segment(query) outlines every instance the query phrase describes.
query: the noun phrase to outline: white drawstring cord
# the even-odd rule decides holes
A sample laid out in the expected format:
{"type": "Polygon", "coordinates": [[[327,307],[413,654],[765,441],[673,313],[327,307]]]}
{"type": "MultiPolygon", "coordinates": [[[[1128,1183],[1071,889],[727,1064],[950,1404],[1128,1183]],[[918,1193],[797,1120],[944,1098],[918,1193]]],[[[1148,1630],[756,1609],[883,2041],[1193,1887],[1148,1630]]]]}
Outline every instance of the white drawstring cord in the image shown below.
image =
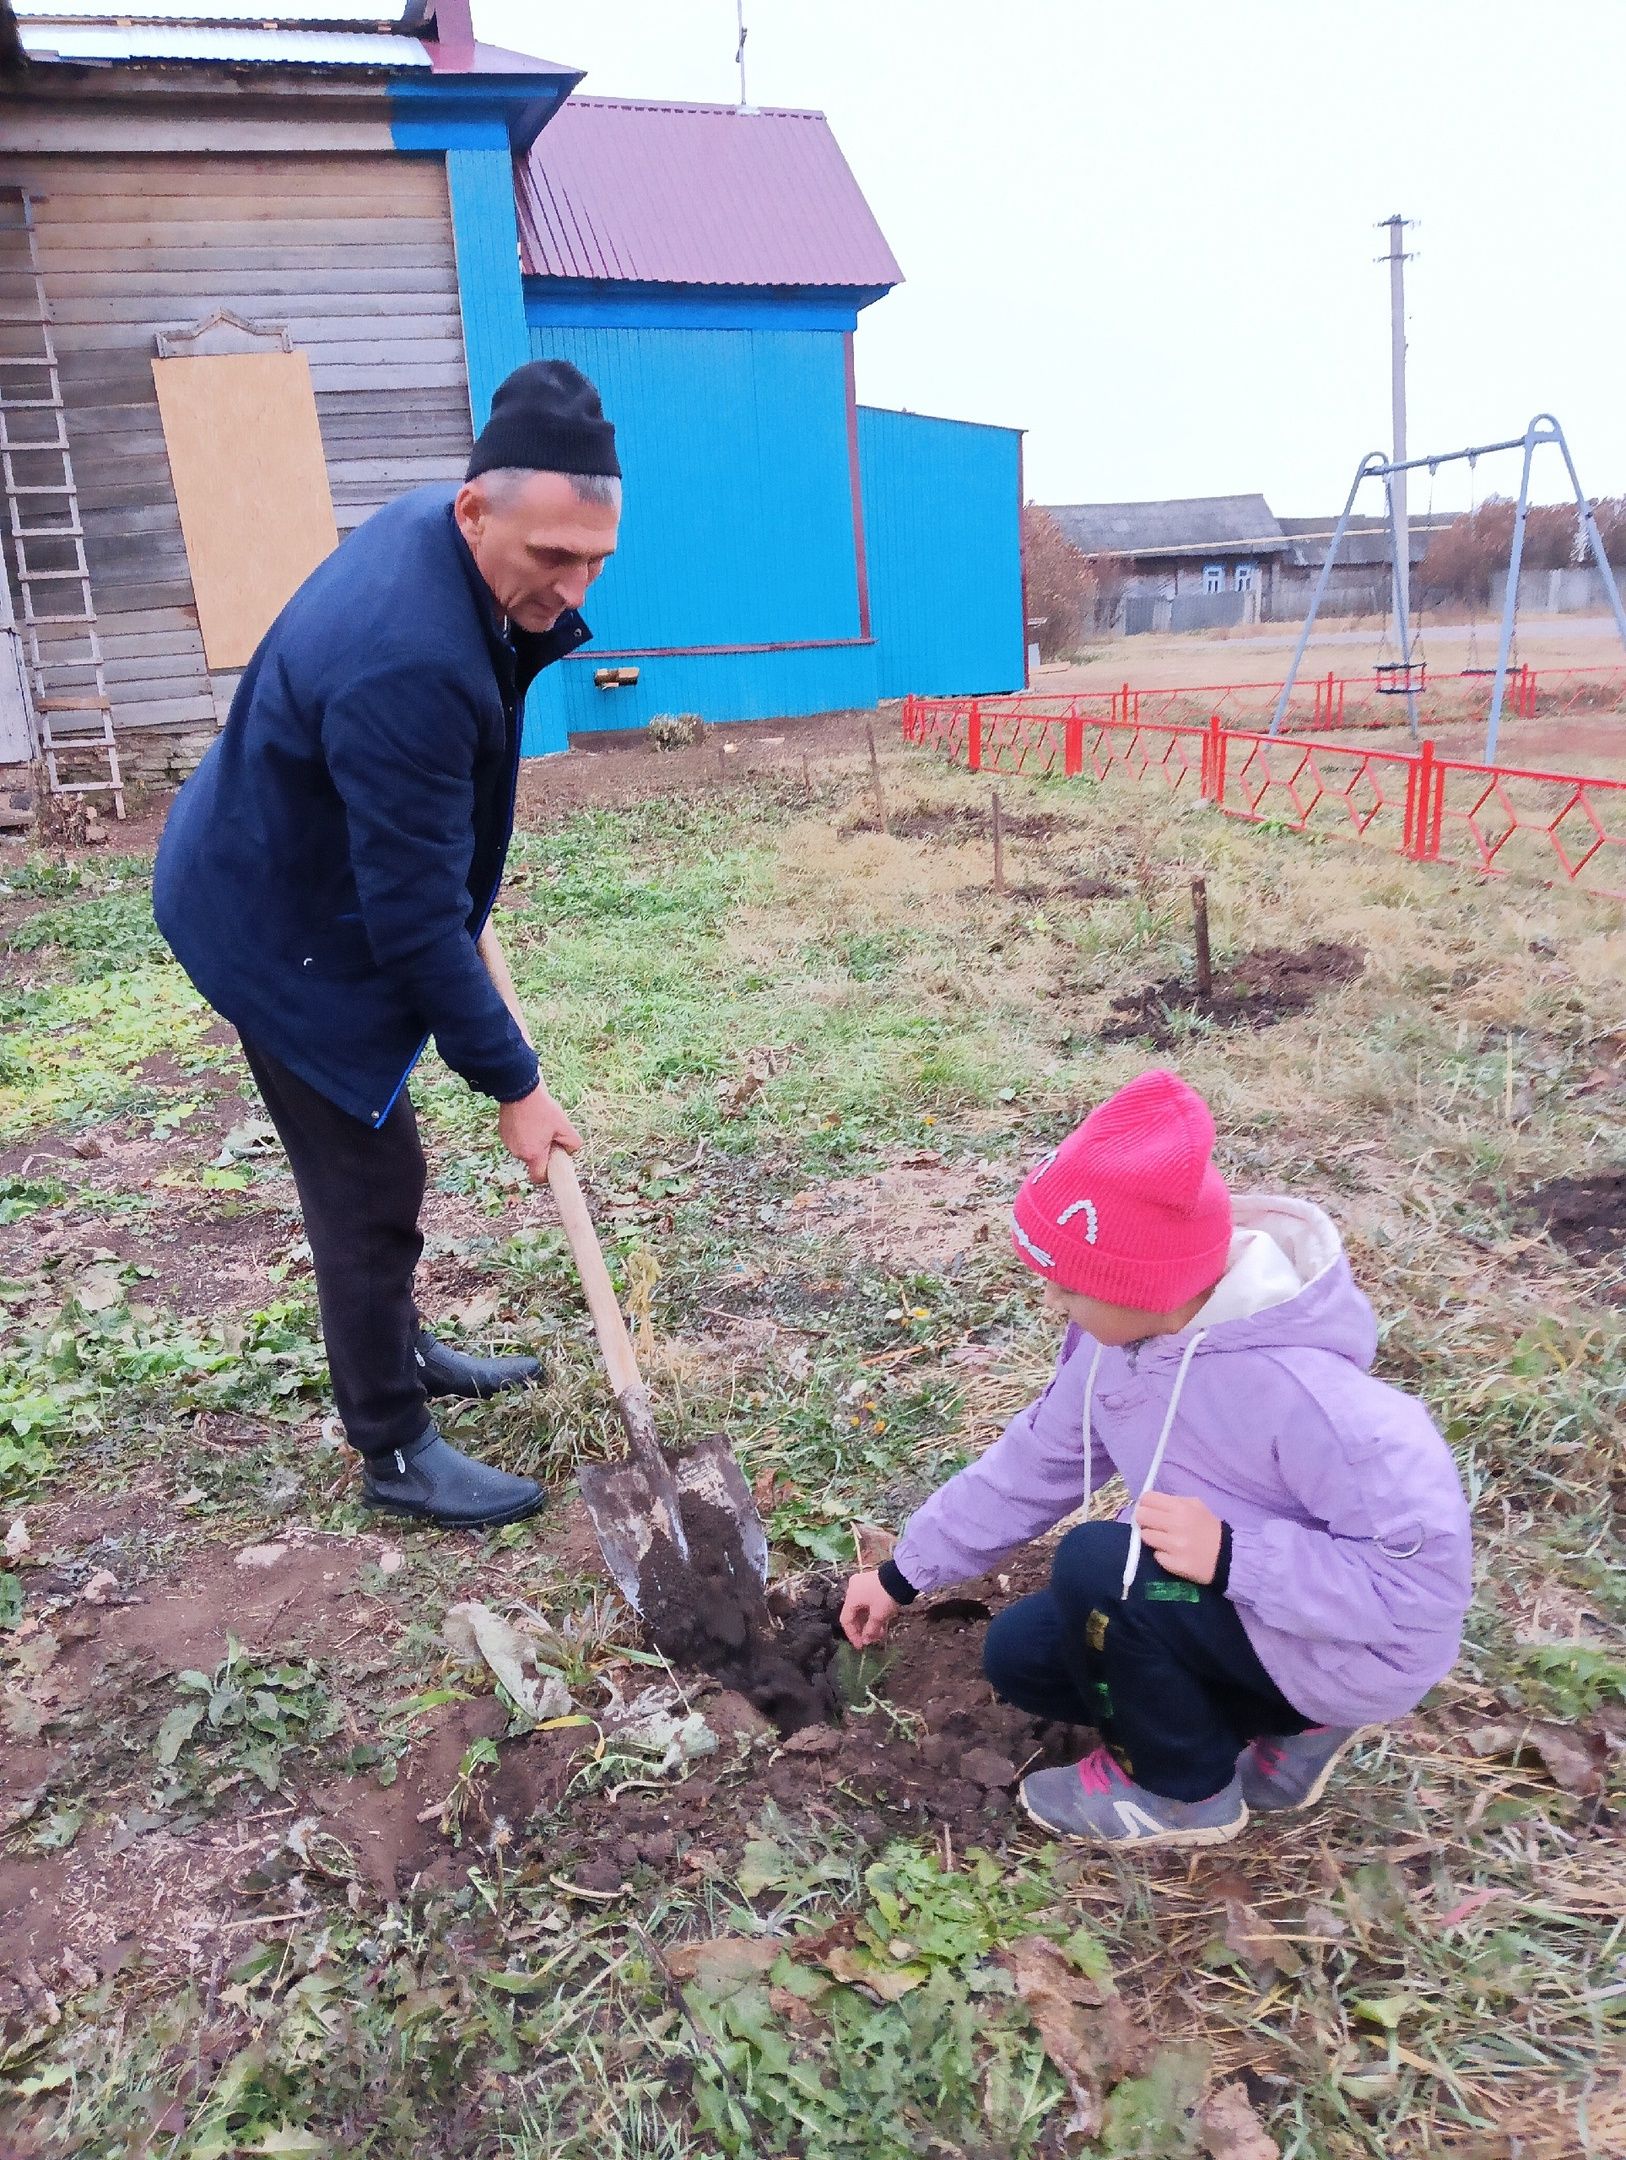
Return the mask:
{"type": "Polygon", "coordinates": [[[1174,1382],[1162,1427],[1147,1474],[1130,1515],[1131,1537],[1121,1587],[1121,1598],[1126,1599],[1140,1559],[1143,1541],[1136,1516],[1140,1503],[1153,1488],[1161,1465],[1190,1363],[1207,1330],[1198,1329],[1185,1348],[1174,1382]]]}
{"type": "Polygon", "coordinates": [[[1082,1509],[1084,1520],[1088,1520],[1092,1504],[1093,1446],[1092,1417],[1095,1382],[1104,1347],[1096,1342],[1087,1374],[1083,1408],[1084,1490],[1082,1509]]]}

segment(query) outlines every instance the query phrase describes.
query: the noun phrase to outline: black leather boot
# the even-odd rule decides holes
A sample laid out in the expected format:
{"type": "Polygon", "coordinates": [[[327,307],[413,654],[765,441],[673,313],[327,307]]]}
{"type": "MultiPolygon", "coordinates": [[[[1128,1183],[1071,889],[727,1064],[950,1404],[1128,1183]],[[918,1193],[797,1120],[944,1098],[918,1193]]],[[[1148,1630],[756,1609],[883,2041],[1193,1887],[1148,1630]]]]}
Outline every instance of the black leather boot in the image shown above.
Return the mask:
{"type": "Polygon", "coordinates": [[[531,1384],[541,1374],[540,1360],[527,1356],[476,1358],[450,1348],[420,1329],[413,1344],[416,1360],[428,1398],[455,1397],[483,1400],[506,1390],[531,1384]]]}
{"type": "Polygon", "coordinates": [[[539,1483],[481,1463],[449,1444],[431,1424],[420,1438],[405,1449],[363,1460],[363,1501],[371,1507],[455,1527],[497,1526],[520,1520],[542,1509],[546,1496],[539,1483]]]}

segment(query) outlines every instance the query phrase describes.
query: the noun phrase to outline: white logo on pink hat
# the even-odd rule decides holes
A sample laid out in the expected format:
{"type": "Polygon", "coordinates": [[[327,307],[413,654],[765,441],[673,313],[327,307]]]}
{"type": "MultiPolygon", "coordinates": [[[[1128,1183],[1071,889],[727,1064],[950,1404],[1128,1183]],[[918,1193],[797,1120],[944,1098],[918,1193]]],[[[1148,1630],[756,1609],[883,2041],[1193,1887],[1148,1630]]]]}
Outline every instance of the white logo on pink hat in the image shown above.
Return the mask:
{"type": "Polygon", "coordinates": [[[1013,1214],[1012,1225],[1013,1237],[1042,1269],[1052,1269],[1055,1264],[1054,1257],[1036,1244],[1013,1214]]]}
{"type": "Polygon", "coordinates": [[[1087,1219],[1085,1242],[1092,1246],[1097,1243],[1099,1232],[1098,1214],[1093,1200],[1085,1197],[1069,1205],[1058,1217],[1058,1227],[1065,1226],[1072,1217],[1083,1212],[1087,1219]]]}

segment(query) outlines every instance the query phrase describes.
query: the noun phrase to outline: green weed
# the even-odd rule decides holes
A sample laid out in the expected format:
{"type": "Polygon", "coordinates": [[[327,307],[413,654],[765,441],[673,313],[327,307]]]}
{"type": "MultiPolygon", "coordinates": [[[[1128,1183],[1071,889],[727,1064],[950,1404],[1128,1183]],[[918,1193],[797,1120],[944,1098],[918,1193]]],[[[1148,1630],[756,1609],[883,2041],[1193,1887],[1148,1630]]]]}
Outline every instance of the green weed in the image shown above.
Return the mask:
{"type": "Polygon", "coordinates": [[[344,1714],[328,1693],[315,1663],[258,1663],[245,1657],[241,1643],[229,1637],[227,1654],[211,1674],[191,1669],[180,1674],[175,1684],[184,1699],[161,1721],[154,1745],[156,1764],[173,1777],[160,1783],[162,1805],[181,1792],[199,1790],[209,1799],[249,1775],[268,1793],[281,1790],[289,1758],[314,1750],[341,1728],[344,1714]]]}

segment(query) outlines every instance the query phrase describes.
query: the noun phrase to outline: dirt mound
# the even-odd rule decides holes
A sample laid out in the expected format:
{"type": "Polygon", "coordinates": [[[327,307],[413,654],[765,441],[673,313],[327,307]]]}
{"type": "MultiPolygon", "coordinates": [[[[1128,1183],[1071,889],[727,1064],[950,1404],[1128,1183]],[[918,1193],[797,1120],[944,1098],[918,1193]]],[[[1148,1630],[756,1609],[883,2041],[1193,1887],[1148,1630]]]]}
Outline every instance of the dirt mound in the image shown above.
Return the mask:
{"type": "Polygon", "coordinates": [[[1520,1205],[1520,1212],[1546,1229],[1555,1242],[1574,1257],[1589,1262],[1605,1262],[1626,1248],[1626,1169],[1586,1176],[1557,1178],[1526,1193],[1520,1205]]]}
{"type": "Polygon", "coordinates": [[[1357,948],[1325,940],[1300,949],[1259,948],[1229,968],[1215,971],[1211,997],[1200,1000],[1193,983],[1178,975],[1113,1000],[1112,1011],[1126,1016],[1100,1030],[1103,1042],[1147,1040],[1160,1049],[1172,1048],[1182,1038],[1171,1022],[1176,1014],[1197,1013],[1218,1026],[1266,1028],[1309,1008],[1324,991],[1356,978],[1364,971],[1365,957],[1357,948]]]}
{"type": "MultiPolygon", "coordinates": [[[[922,807],[898,814],[889,813],[886,828],[891,837],[918,840],[991,836],[991,811],[961,805],[937,808],[922,807]]],[[[1045,840],[1053,836],[1063,822],[1051,813],[1004,813],[1001,823],[1005,837],[1045,840]]],[[[872,814],[858,818],[850,829],[870,833],[880,829],[872,814]]]]}
{"type": "Polygon", "coordinates": [[[896,1625],[888,1651],[863,1665],[845,1645],[839,1620],[844,1585],[838,1576],[817,1576],[766,1597],[744,1562],[728,1518],[685,1495],[684,1517],[692,1563],[686,1571],[658,1547],[647,1574],[646,1619],[654,1644],[675,1665],[705,1671],[771,1721],[788,1744],[769,1774],[768,1785],[783,1805],[802,1802],[809,1784],[842,1786],[890,1806],[911,1809],[962,1832],[1005,1808],[1010,1790],[1030,1763],[1080,1752],[1071,1730],[1045,1726],[995,1700],[981,1672],[981,1633],[995,1605],[1047,1579],[1044,1555],[1024,1554],[1020,1590],[1010,1574],[979,1587],[985,1592],[928,1600],[896,1625]]]}

